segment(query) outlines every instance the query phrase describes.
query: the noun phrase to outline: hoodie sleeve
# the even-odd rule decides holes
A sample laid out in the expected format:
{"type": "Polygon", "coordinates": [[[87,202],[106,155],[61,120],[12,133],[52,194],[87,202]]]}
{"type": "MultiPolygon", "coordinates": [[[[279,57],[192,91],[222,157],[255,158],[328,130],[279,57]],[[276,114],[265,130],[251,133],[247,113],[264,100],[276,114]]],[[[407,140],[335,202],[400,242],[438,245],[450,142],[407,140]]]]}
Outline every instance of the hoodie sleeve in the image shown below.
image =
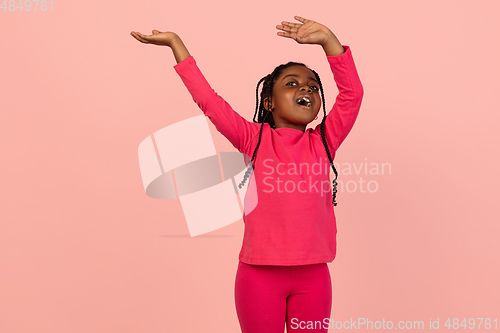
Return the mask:
{"type": "Polygon", "coordinates": [[[194,101],[215,126],[218,131],[227,138],[236,149],[241,152],[245,152],[245,148],[254,136],[260,129],[260,124],[247,121],[241,116],[220,96],[213,90],[199,69],[193,56],[190,56],[174,66],[175,70],[181,79],[191,95],[194,101]]]}
{"type": "MultiPolygon", "coordinates": [[[[350,47],[344,44],[345,53],[337,56],[327,56],[337,87],[339,91],[332,109],[327,115],[325,121],[325,136],[329,147],[333,152],[336,151],[352,129],[359,112],[364,91],[355,66],[350,47]]],[[[319,123],[313,130],[320,135],[321,131],[319,123]]]]}

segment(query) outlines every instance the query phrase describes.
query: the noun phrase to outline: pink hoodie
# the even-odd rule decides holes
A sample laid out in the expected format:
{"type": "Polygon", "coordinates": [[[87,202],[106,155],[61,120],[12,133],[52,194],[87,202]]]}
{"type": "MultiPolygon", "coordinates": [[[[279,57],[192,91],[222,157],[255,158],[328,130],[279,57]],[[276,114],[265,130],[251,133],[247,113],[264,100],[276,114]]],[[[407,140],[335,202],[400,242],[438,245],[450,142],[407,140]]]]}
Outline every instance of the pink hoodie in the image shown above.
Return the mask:
{"type": "MultiPolygon", "coordinates": [[[[336,253],[336,221],[332,199],[332,183],[330,176],[331,168],[321,136],[320,123],[313,129],[309,128],[304,131],[285,127],[273,129],[265,122],[262,132],[261,142],[253,161],[254,169],[252,173],[257,188],[252,190],[258,195],[258,204],[248,215],[244,215],[245,228],[242,248],[239,255],[239,260],[248,264],[261,265],[301,265],[330,262],[334,260],[336,253]]],[[[261,124],[250,122],[242,117],[220,96],[211,87],[197,66],[192,56],[173,66],[199,107],[212,122],[220,133],[226,137],[238,151],[247,155],[244,161],[248,163],[258,143],[261,124]]],[[[357,73],[349,45],[343,45],[345,52],[338,56],[326,56],[339,91],[332,109],[327,115],[325,122],[325,136],[333,160],[336,151],[351,130],[359,112],[363,95],[363,88],[357,73]]],[[[252,183],[248,178],[247,195],[252,183]]],[[[322,107],[317,117],[323,117],[322,107]]],[[[246,207],[248,194],[245,198],[246,207]]]]}

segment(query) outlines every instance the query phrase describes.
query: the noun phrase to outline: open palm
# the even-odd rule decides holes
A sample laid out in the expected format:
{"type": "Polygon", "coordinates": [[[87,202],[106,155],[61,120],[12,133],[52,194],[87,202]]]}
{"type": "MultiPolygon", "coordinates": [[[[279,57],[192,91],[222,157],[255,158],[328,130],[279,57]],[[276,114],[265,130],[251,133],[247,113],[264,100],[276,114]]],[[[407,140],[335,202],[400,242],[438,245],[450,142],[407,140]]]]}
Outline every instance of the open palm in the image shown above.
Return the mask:
{"type": "Polygon", "coordinates": [[[294,39],[297,43],[302,44],[316,44],[323,45],[330,39],[333,34],[329,28],[315,21],[306,19],[299,16],[295,16],[294,18],[302,23],[302,24],[283,21],[281,25],[276,26],[276,28],[284,31],[276,33],[280,36],[289,38],[294,39]]]}
{"type": "Polygon", "coordinates": [[[178,35],[173,32],[161,32],[157,30],[152,30],[152,35],[145,35],[138,32],[132,31],[131,34],[132,36],[143,43],[148,44],[171,46],[172,42],[177,36],[178,35]]]}

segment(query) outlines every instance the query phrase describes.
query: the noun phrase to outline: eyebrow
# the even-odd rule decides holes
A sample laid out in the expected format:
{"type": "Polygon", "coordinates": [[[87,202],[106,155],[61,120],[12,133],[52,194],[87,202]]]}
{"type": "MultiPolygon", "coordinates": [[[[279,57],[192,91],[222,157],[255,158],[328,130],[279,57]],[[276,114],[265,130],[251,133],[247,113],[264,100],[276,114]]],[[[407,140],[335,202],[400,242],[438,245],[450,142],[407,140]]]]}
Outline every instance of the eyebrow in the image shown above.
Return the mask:
{"type": "MultiPolygon", "coordinates": [[[[284,76],[282,80],[283,80],[288,77],[291,76],[295,77],[299,77],[298,75],[294,74],[289,74],[285,76],[284,76]]],[[[317,83],[319,82],[314,78],[310,77],[308,79],[315,81],[317,83]]]]}

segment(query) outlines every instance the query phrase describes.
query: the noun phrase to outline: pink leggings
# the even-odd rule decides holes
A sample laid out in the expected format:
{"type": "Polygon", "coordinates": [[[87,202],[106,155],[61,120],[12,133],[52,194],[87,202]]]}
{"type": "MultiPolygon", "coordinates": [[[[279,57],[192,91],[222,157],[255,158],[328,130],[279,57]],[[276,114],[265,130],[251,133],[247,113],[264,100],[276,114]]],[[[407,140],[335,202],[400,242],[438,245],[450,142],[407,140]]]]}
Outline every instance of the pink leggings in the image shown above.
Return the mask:
{"type": "Polygon", "coordinates": [[[332,304],[332,287],[329,269],[326,263],[294,266],[250,265],[239,261],[235,282],[235,305],[242,333],[283,333],[286,322],[287,332],[327,332],[332,304]]]}

